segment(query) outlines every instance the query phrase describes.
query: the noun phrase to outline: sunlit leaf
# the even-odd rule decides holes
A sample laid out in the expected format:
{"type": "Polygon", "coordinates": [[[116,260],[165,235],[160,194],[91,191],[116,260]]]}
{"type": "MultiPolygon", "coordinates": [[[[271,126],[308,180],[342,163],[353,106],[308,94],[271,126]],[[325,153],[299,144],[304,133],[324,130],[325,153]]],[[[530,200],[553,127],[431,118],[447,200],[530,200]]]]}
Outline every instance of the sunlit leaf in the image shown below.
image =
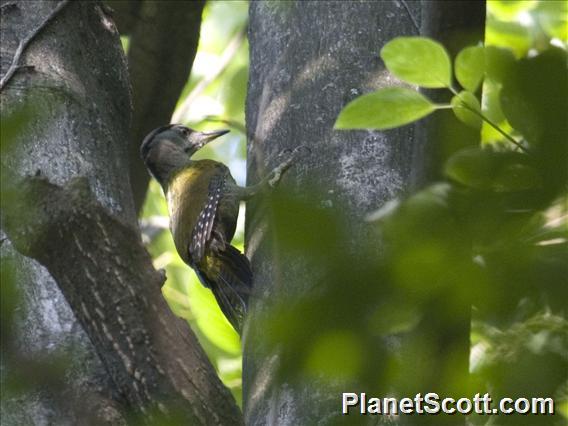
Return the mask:
{"type": "Polygon", "coordinates": [[[241,349],[239,337],[221,311],[213,295],[210,290],[205,288],[195,279],[190,286],[189,304],[194,315],[197,325],[206,337],[217,346],[227,352],[233,354],[239,354],[241,349]]]}
{"type": "Polygon", "coordinates": [[[477,97],[470,92],[466,91],[462,91],[457,95],[452,98],[451,103],[454,112],[458,119],[473,128],[480,129],[482,124],[481,113],[481,108],[477,97]]]}
{"type": "Polygon", "coordinates": [[[481,46],[471,46],[460,51],[457,56],[455,62],[455,70],[456,78],[463,88],[471,92],[475,92],[483,78],[485,70],[485,59],[484,48],[481,46]]]}
{"type": "Polygon", "coordinates": [[[568,42],[568,1],[538,1],[537,12],[538,22],[550,38],[555,38],[565,43],[568,42]]]}
{"type": "MultiPolygon", "coordinates": [[[[497,125],[501,130],[508,134],[513,134],[513,129],[506,119],[501,107],[500,93],[502,85],[494,79],[486,78],[483,83],[482,108],[482,112],[485,117],[493,123],[497,125]]],[[[492,144],[504,141],[506,137],[486,121],[482,122],[482,128],[481,135],[483,144],[492,144]]]]}
{"type": "Polygon", "coordinates": [[[177,304],[180,309],[190,310],[191,308],[189,303],[189,299],[187,294],[181,292],[171,286],[164,286],[161,291],[168,300],[168,302],[177,304]]]}
{"type": "Polygon", "coordinates": [[[387,43],[382,49],[380,54],[388,70],[397,77],[409,83],[418,85],[429,88],[436,88],[449,87],[451,84],[451,62],[448,54],[442,45],[430,39],[419,37],[398,37],[387,43]]]}
{"type": "Polygon", "coordinates": [[[361,96],[350,103],[341,111],[334,128],[343,129],[389,129],[404,125],[419,119],[433,112],[437,108],[426,97],[414,90],[400,87],[392,87],[381,89],[372,93],[361,96]]]}
{"type": "Polygon", "coordinates": [[[533,42],[531,34],[528,28],[523,26],[519,23],[513,22],[506,22],[494,20],[491,20],[486,28],[485,40],[487,45],[490,45],[507,48],[514,52],[516,57],[519,58],[526,55],[533,42]]]}
{"type": "Polygon", "coordinates": [[[515,20],[520,13],[529,11],[535,7],[539,2],[535,0],[492,0],[487,2],[487,8],[489,13],[495,15],[498,19],[506,21],[515,20]]]}
{"type": "Polygon", "coordinates": [[[127,53],[128,55],[128,51],[130,43],[130,36],[122,35],[121,35],[120,39],[122,47],[126,55],[127,53]]]}

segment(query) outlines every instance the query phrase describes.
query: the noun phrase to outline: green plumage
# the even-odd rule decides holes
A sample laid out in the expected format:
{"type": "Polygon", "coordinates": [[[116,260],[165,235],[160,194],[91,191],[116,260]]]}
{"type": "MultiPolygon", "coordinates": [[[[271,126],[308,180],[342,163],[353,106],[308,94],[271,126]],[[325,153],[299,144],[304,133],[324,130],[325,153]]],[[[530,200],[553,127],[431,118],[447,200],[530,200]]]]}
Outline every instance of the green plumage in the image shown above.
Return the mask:
{"type": "Polygon", "coordinates": [[[143,141],[140,151],[147,168],[160,183],[166,195],[170,217],[170,226],[177,251],[186,264],[194,269],[202,284],[211,289],[223,312],[235,329],[240,333],[243,323],[252,286],[252,272],[248,259],[229,243],[235,234],[240,200],[247,200],[262,191],[274,188],[291,165],[300,147],[296,148],[287,159],[280,164],[258,184],[248,187],[241,187],[236,184],[227,167],[221,163],[210,160],[192,161],[191,156],[207,143],[228,131],[199,132],[180,125],[167,125],[154,130],[143,141]]]}
{"type": "MultiPolygon", "coordinates": [[[[229,172],[228,168],[222,164],[211,160],[202,160],[200,161],[193,161],[186,167],[176,172],[168,183],[165,191],[170,217],[170,225],[177,251],[186,263],[190,263],[188,248],[187,244],[195,227],[199,215],[206,206],[209,195],[209,185],[212,178],[216,175],[222,175],[234,185],[235,183],[229,172]]],[[[226,242],[230,242],[234,235],[239,208],[239,200],[225,193],[218,208],[215,228],[224,237],[226,242]]]]}

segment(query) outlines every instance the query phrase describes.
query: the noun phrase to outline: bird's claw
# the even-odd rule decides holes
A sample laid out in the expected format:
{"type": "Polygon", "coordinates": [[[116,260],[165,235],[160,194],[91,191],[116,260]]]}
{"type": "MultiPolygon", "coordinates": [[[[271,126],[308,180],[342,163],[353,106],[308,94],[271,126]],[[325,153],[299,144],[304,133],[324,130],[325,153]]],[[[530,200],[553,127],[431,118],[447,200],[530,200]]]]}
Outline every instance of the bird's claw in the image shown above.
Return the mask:
{"type": "Polygon", "coordinates": [[[304,145],[300,145],[293,149],[287,148],[283,150],[278,154],[278,158],[287,158],[280,164],[290,163],[296,160],[302,153],[303,150],[305,154],[311,154],[311,149],[304,145]]]}
{"type": "Polygon", "coordinates": [[[156,270],[160,278],[160,287],[161,287],[165,284],[167,277],[166,271],[164,268],[160,268],[156,270]]]}
{"type": "Polygon", "coordinates": [[[308,155],[311,154],[311,150],[308,146],[304,145],[301,145],[297,147],[292,151],[292,155],[296,156],[296,155],[300,154],[303,149],[304,153],[308,155]]]}
{"type": "Polygon", "coordinates": [[[311,151],[308,147],[304,145],[300,145],[292,150],[290,149],[284,149],[279,153],[278,157],[282,157],[286,154],[288,154],[286,159],[279,164],[272,172],[268,182],[271,187],[275,187],[279,182],[286,171],[290,168],[300,155],[302,151],[304,151],[309,154],[311,151]]]}
{"type": "Polygon", "coordinates": [[[299,146],[298,146],[293,149],[288,148],[284,149],[278,154],[278,158],[288,157],[286,159],[287,162],[290,158],[297,159],[295,158],[302,154],[302,151],[304,151],[304,154],[311,154],[311,149],[309,148],[305,145],[301,145],[299,146]]]}

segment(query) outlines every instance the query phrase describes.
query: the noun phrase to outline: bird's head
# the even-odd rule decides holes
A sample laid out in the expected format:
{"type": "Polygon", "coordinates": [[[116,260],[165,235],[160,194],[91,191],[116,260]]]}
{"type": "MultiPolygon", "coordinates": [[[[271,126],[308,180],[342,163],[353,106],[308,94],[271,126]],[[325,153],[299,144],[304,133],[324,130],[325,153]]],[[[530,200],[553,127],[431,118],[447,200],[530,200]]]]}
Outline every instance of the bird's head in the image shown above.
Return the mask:
{"type": "Polygon", "coordinates": [[[149,133],[145,138],[141,146],[141,155],[144,161],[153,150],[169,151],[179,153],[184,153],[190,157],[198,150],[211,141],[229,132],[228,130],[210,131],[202,132],[177,124],[170,124],[156,129],[149,133]]]}
{"type": "Polygon", "coordinates": [[[210,131],[205,131],[201,132],[178,124],[170,124],[156,129],[149,133],[145,138],[140,148],[141,156],[150,172],[162,183],[166,180],[171,171],[187,163],[192,155],[205,145],[218,137],[228,133],[228,130],[210,131]]]}

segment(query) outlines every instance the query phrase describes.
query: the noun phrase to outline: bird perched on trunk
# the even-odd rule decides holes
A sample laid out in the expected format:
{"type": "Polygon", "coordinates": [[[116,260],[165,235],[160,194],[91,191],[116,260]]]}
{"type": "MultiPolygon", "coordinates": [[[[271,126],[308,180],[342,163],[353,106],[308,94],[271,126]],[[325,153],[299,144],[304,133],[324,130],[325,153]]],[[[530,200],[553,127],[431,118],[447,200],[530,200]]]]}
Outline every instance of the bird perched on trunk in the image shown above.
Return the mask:
{"type": "Polygon", "coordinates": [[[234,328],[240,333],[252,284],[252,273],[249,261],[244,254],[229,244],[234,234],[241,200],[247,200],[265,188],[276,187],[284,172],[292,165],[294,154],[283,162],[258,184],[250,187],[239,187],[225,165],[212,160],[192,160],[191,156],[206,144],[229,131],[200,132],[177,124],[173,124],[154,129],[144,140],[141,146],[141,155],[147,168],[161,185],[166,196],[170,218],[170,227],[176,248],[183,261],[194,269],[202,284],[212,291],[221,309],[234,328]]]}

